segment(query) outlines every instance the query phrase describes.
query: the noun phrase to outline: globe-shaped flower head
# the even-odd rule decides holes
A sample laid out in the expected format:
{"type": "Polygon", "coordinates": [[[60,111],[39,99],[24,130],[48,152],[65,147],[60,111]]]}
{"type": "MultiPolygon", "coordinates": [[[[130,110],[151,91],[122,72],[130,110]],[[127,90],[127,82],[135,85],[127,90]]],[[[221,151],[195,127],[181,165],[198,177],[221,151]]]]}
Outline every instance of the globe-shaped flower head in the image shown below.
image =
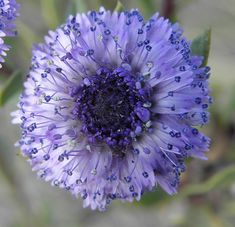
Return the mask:
{"type": "Polygon", "coordinates": [[[19,6],[16,2],[15,0],[0,0],[0,69],[2,67],[1,63],[5,62],[3,57],[6,56],[6,51],[10,50],[9,49],[9,46],[5,44],[3,38],[7,36],[15,36],[16,33],[15,28],[16,30],[15,22],[17,15],[18,17],[18,12],[19,6]]]}
{"type": "Polygon", "coordinates": [[[146,22],[137,10],[119,13],[107,11],[102,7],[98,13],[94,11],[69,17],[66,23],[60,27],[54,32],[50,31],[43,44],[35,46],[33,52],[32,65],[18,106],[19,110],[14,113],[14,122],[21,124],[22,138],[19,142],[24,155],[28,157],[29,162],[41,177],[55,185],[68,190],[76,196],[80,194],[84,202],[84,206],[102,210],[113,200],[118,199],[125,201],[139,200],[145,191],[150,190],[159,185],[169,194],[175,194],[179,183],[180,173],[185,170],[184,159],[189,156],[205,159],[204,153],[208,148],[208,139],[193,126],[205,124],[208,120],[207,110],[210,99],[208,92],[209,67],[201,67],[202,57],[191,56],[190,45],[182,36],[182,30],[156,14],[146,22]]]}

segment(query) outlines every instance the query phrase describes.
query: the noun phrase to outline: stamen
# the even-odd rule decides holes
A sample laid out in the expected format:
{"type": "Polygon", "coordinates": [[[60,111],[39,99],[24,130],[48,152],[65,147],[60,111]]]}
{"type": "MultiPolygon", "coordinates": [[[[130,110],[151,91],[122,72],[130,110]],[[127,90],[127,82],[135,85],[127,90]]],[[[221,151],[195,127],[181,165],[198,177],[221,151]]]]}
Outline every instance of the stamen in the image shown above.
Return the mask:
{"type": "Polygon", "coordinates": [[[141,80],[141,83],[136,77],[131,74],[131,68],[126,69],[122,67],[123,68],[118,68],[112,71],[105,68],[101,68],[98,70],[96,75],[88,77],[83,80],[83,84],[79,90],[77,98],[77,105],[75,113],[77,117],[83,122],[82,132],[88,135],[90,143],[105,143],[114,150],[114,153],[124,150],[132,146],[132,143],[136,136],[139,136],[146,128],[145,124],[151,117],[148,108],[151,107],[149,87],[148,89],[141,80]]]}

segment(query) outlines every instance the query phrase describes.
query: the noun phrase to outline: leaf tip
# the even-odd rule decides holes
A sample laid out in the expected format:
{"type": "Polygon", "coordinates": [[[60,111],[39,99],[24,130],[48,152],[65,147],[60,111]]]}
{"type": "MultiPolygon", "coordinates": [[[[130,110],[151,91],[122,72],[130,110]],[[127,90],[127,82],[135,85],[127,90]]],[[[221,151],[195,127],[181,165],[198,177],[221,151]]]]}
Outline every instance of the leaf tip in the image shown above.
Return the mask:
{"type": "Polygon", "coordinates": [[[122,3],[118,0],[116,6],[114,10],[116,12],[120,12],[124,11],[124,7],[122,3]]]}

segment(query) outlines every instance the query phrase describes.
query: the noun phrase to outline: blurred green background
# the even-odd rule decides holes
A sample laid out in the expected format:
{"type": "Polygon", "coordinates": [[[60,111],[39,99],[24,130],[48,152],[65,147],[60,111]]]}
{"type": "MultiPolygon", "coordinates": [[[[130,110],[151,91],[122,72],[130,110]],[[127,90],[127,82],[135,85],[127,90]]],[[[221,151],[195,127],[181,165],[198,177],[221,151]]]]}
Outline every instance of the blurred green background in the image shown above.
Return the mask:
{"type": "MultiPolygon", "coordinates": [[[[140,202],[134,204],[115,202],[110,206],[107,212],[101,213],[82,208],[82,202],[71,197],[69,193],[53,187],[43,181],[38,179],[22,156],[18,155],[19,151],[14,145],[20,135],[18,127],[11,124],[10,112],[16,109],[17,97],[19,93],[14,95],[0,110],[0,227],[99,227],[114,226],[140,227],[144,226],[171,227],[226,227],[235,226],[235,87],[235,0],[175,0],[175,16],[185,30],[185,35],[191,40],[210,26],[212,30],[211,50],[208,64],[212,67],[210,79],[214,104],[211,108],[211,123],[204,128],[205,133],[213,138],[208,161],[188,160],[188,170],[182,177],[182,183],[178,194],[172,197],[168,196],[159,189],[155,192],[147,193],[140,202]]],[[[116,0],[18,0],[21,5],[21,15],[18,19],[17,25],[19,35],[15,38],[11,38],[6,41],[12,46],[0,75],[0,87],[4,87],[15,69],[19,69],[25,76],[30,63],[32,43],[43,42],[43,38],[49,29],[54,29],[65,20],[66,16],[71,12],[82,11],[97,9],[102,5],[112,10],[116,4],[116,0]]],[[[121,0],[126,9],[139,8],[143,13],[146,19],[157,10],[165,14],[163,0],[121,0]]],[[[13,91],[20,89],[13,87],[13,91]]]]}

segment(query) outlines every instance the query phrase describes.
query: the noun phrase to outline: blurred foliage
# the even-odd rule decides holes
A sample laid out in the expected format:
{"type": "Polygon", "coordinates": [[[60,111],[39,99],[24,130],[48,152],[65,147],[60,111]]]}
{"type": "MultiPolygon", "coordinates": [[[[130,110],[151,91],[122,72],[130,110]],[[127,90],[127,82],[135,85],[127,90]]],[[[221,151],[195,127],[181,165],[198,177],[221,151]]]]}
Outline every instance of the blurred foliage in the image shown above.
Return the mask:
{"type": "MultiPolygon", "coordinates": [[[[169,210],[173,203],[177,203],[179,207],[186,207],[183,216],[169,226],[192,227],[196,226],[209,227],[231,227],[235,226],[235,168],[234,164],[235,156],[235,89],[232,89],[229,96],[224,97],[225,90],[217,83],[213,83],[213,95],[215,103],[211,108],[211,125],[207,127],[206,132],[212,139],[211,153],[208,153],[209,158],[207,162],[192,160],[188,161],[188,171],[182,175],[182,184],[178,194],[171,197],[169,196],[159,188],[153,192],[146,193],[140,203],[135,203],[136,207],[147,213],[150,209],[154,209],[157,213],[165,209],[169,210]]],[[[11,38],[6,41],[12,46],[12,50],[8,54],[0,75],[0,108],[1,114],[7,114],[15,108],[16,98],[22,87],[22,77],[27,74],[27,70],[30,64],[31,50],[34,43],[42,42],[44,37],[49,29],[55,29],[59,24],[63,22],[68,15],[93,9],[97,9],[101,6],[111,9],[115,9],[116,1],[103,0],[18,0],[22,5],[22,14],[17,23],[18,30],[19,34],[18,38],[11,38]]],[[[87,211],[79,211],[85,216],[77,218],[78,212],[71,213],[70,209],[65,211],[74,220],[66,219],[64,224],[58,223],[54,210],[59,208],[54,203],[50,203],[49,198],[40,198],[44,204],[36,208],[32,207],[30,193],[27,193],[22,182],[22,177],[17,170],[17,164],[13,161],[16,160],[12,151],[13,147],[6,143],[9,136],[5,135],[5,128],[1,124],[0,145],[0,178],[5,179],[12,193],[11,197],[19,209],[21,213],[20,217],[12,222],[12,226],[21,227],[67,226],[71,227],[76,226],[82,226],[82,224],[77,224],[79,219],[83,220],[92,215],[87,211]]],[[[126,9],[133,8],[140,8],[146,18],[150,16],[156,11],[160,11],[164,16],[168,15],[172,21],[176,21],[177,13],[181,8],[189,6],[196,2],[191,0],[134,0],[121,0],[116,9],[117,11],[121,9],[123,5],[126,9]]],[[[195,38],[192,43],[192,53],[204,56],[204,64],[206,66],[209,54],[211,34],[211,30],[206,30],[203,34],[195,38]]],[[[175,214],[176,210],[170,212],[172,213],[167,213],[167,217],[175,214]]],[[[55,200],[60,200],[59,195],[55,200]]],[[[3,124],[5,117],[1,123],[3,124]]]]}
{"type": "Polygon", "coordinates": [[[203,63],[204,67],[206,65],[208,60],[210,48],[211,36],[211,29],[208,29],[201,35],[197,37],[193,40],[191,48],[192,48],[192,52],[194,55],[203,56],[204,56],[203,63]]]}
{"type": "MultiPolygon", "coordinates": [[[[194,196],[202,195],[210,192],[221,187],[225,187],[225,188],[229,186],[235,182],[235,165],[232,165],[221,170],[214,174],[214,175],[204,182],[200,183],[188,184],[189,185],[183,187],[183,189],[178,192],[178,195],[175,195],[175,199],[178,200],[188,198],[194,196]]],[[[141,204],[147,206],[151,206],[156,204],[157,203],[164,203],[167,201],[171,200],[171,197],[166,194],[162,189],[158,188],[155,192],[151,192],[144,195],[141,201],[141,204]]]]}
{"type": "Polygon", "coordinates": [[[115,6],[114,11],[119,12],[121,12],[125,10],[123,4],[119,1],[118,0],[116,7],[115,6]]]}
{"type": "Polygon", "coordinates": [[[18,71],[17,71],[12,75],[11,75],[9,79],[5,82],[0,90],[0,107],[7,103],[8,100],[21,90],[22,84],[22,73],[18,71]]]}
{"type": "Polygon", "coordinates": [[[184,187],[179,193],[179,195],[177,198],[179,199],[191,196],[195,196],[200,195],[211,192],[212,190],[217,189],[221,187],[227,187],[233,183],[235,182],[235,165],[233,165],[228,167],[227,167],[222,170],[221,170],[216,173],[210,178],[206,181],[202,183],[193,184],[189,184],[189,185],[184,187]]]}
{"type": "Polygon", "coordinates": [[[82,0],[71,0],[73,1],[69,1],[68,4],[66,12],[66,17],[70,14],[76,14],[78,12],[85,12],[87,11],[87,7],[84,1],[82,0]]]}
{"type": "Polygon", "coordinates": [[[56,28],[60,22],[57,7],[57,1],[55,0],[41,0],[41,4],[42,14],[45,21],[48,27],[50,27],[52,29],[56,28]]]}

